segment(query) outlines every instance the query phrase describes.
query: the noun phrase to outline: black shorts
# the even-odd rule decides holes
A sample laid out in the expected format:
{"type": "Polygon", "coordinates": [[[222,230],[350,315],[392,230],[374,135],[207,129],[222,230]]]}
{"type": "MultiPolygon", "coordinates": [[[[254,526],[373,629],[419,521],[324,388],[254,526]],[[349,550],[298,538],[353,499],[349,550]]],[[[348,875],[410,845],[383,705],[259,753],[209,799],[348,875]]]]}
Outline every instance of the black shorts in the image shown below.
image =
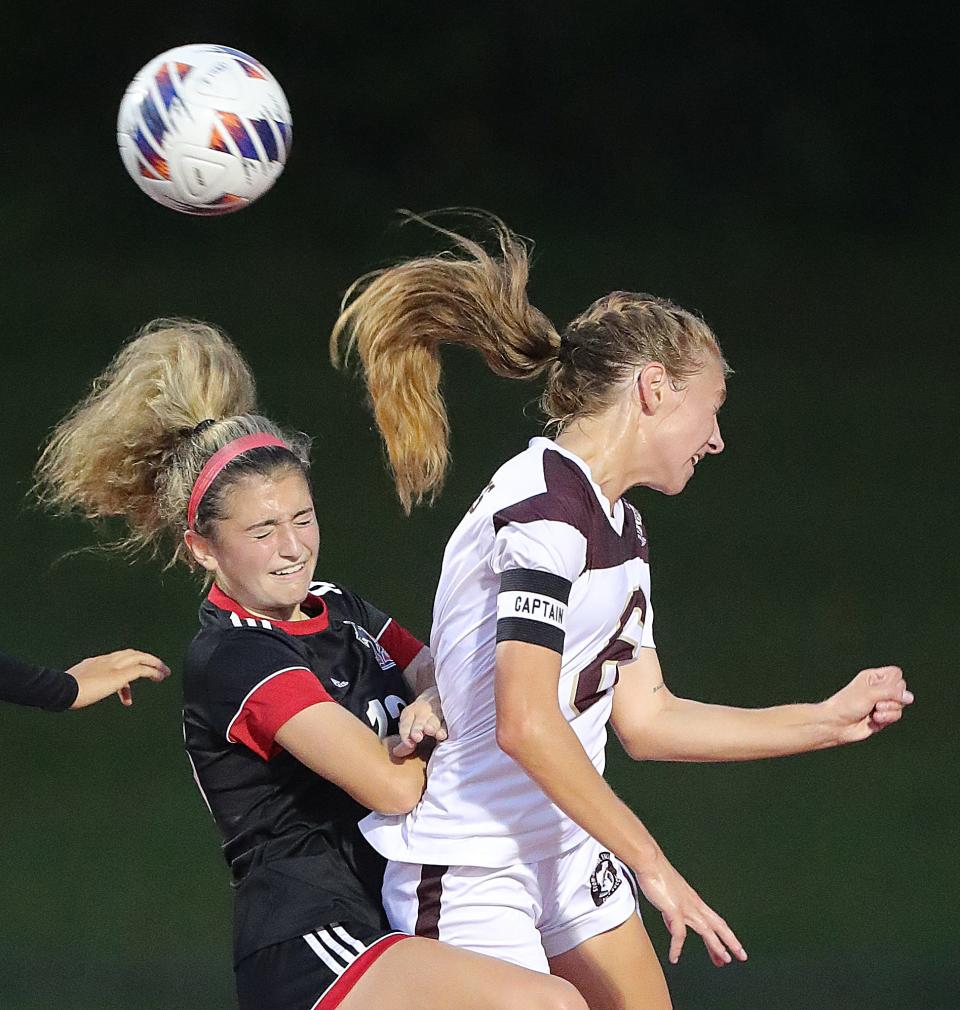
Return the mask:
{"type": "Polygon", "coordinates": [[[235,967],[237,990],[240,1010],[332,1010],[340,1004],[367,969],[392,945],[407,938],[406,934],[350,922],[341,922],[320,927],[309,933],[257,951],[241,960],[235,967]]]}

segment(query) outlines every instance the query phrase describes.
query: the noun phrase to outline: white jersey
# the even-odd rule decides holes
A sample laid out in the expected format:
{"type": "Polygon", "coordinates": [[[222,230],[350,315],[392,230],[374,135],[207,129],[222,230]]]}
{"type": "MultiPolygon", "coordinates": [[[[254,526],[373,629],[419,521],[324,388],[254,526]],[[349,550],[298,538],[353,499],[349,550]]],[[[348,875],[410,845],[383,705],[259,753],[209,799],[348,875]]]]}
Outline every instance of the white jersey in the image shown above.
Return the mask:
{"type": "Polygon", "coordinates": [[[435,604],[431,645],[449,738],[432,753],[423,800],[409,815],[369,815],[360,827],[374,848],[393,861],[496,868],[558,856],[587,836],[497,744],[494,693],[495,648],[498,641],[519,640],[552,649],[562,655],[559,706],[600,774],[604,769],[607,724],[620,663],[636,656],[641,646],[654,646],[647,542],[638,512],[621,499],[611,508],[583,461],[547,438],[534,438],[527,449],[501,467],[454,532],[446,548],[435,604]]]}

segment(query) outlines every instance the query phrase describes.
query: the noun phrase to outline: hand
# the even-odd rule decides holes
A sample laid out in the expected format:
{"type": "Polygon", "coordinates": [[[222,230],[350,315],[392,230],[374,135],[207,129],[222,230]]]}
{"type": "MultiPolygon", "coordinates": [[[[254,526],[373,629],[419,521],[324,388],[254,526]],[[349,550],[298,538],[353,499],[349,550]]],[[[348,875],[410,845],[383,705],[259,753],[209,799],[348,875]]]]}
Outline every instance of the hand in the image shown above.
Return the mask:
{"type": "Polygon", "coordinates": [[[747,961],[747,953],[729,926],[697,893],[660,852],[653,867],[637,874],[639,885],[645,896],[660,911],[671,938],[668,961],[677,964],[686,938],[688,926],[693,928],[702,938],[714,965],[720,967],[733,961],[731,954],[741,961],[747,961]]]}
{"type": "Polygon", "coordinates": [[[431,737],[438,743],[448,738],[443,719],[438,688],[432,687],[423,692],[403,709],[400,715],[398,729],[399,741],[392,750],[392,756],[399,758],[412,754],[425,737],[431,737]]]}
{"type": "Polygon", "coordinates": [[[161,660],[151,654],[131,649],[128,649],[85,659],[67,670],[78,682],[78,695],[71,708],[79,709],[95,703],[116,692],[125,706],[133,705],[130,682],[145,677],[159,683],[169,676],[171,671],[161,660]]]}
{"type": "Polygon", "coordinates": [[[907,688],[901,669],[895,666],[864,669],[847,685],[823,703],[839,743],[848,743],[863,740],[900,719],[904,708],[913,702],[914,696],[907,688]]]}
{"type": "Polygon", "coordinates": [[[672,965],[678,962],[686,938],[688,926],[693,928],[702,938],[714,965],[720,967],[733,961],[731,954],[741,961],[747,961],[746,951],[725,921],[711,909],[660,852],[653,868],[637,873],[639,885],[647,899],[660,911],[671,937],[669,960],[672,965]]]}

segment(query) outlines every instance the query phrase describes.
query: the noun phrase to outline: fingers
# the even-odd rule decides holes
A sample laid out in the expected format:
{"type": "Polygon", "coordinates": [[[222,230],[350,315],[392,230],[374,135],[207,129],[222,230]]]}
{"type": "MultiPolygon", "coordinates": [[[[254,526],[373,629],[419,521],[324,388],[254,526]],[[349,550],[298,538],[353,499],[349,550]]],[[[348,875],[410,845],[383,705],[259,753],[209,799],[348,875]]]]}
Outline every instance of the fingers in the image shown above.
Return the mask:
{"type": "Polygon", "coordinates": [[[896,666],[885,666],[878,668],[869,668],[861,672],[867,675],[868,682],[874,686],[881,686],[896,680],[902,679],[902,670],[896,666]]]}
{"type": "Polygon", "coordinates": [[[431,711],[424,712],[423,708],[412,704],[406,707],[401,714],[398,726],[398,732],[404,743],[411,745],[408,753],[413,751],[417,745],[427,737],[434,738],[437,742],[441,742],[447,738],[447,732],[440,717],[431,711]]]}
{"type": "Polygon", "coordinates": [[[170,676],[171,671],[163,661],[152,654],[132,649],[128,649],[112,654],[116,669],[134,671],[134,677],[146,677],[156,682],[160,682],[170,676]]]}
{"type": "MultiPolygon", "coordinates": [[[[424,736],[431,737],[440,742],[447,738],[447,732],[440,718],[436,714],[431,714],[423,723],[419,728],[424,736]]],[[[414,730],[418,728],[418,724],[414,724],[414,730]]]]}
{"type": "MultiPolygon", "coordinates": [[[[748,957],[745,949],[724,919],[715,913],[711,912],[714,917],[714,931],[725,948],[724,953],[728,951],[740,961],[746,961],[748,957]]],[[[725,963],[729,963],[730,959],[729,954],[725,963]]]]}
{"type": "Polygon", "coordinates": [[[875,723],[883,725],[887,725],[897,721],[901,718],[903,709],[903,704],[899,702],[886,700],[878,702],[871,714],[871,720],[875,723]]]}
{"type": "Polygon", "coordinates": [[[671,935],[671,942],[668,956],[671,965],[678,962],[686,937],[688,924],[701,936],[712,963],[717,967],[721,967],[732,962],[734,956],[741,962],[748,960],[748,955],[737,937],[727,923],[717,913],[701,902],[701,909],[692,910],[686,916],[676,915],[670,918],[664,915],[664,920],[671,935]]]}
{"type": "Polygon", "coordinates": [[[868,669],[861,672],[861,676],[865,675],[867,683],[877,700],[885,698],[895,700],[904,700],[908,695],[912,702],[913,695],[907,690],[906,680],[900,667],[894,666],[868,669]]]}
{"type": "Polygon", "coordinates": [[[119,698],[122,704],[126,707],[130,707],[133,703],[132,693],[129,683],[120,688],[117,692],[119,698]]]}
{"type": "Polygon", "coordinates": [[[668,957],[670,964],[677,964],[681,955],[683,946],[687,935],[687,928],[682,919],[675,919],[669,921],[665,919],[666,924],[671,935],[671,939],[668,957]]]}

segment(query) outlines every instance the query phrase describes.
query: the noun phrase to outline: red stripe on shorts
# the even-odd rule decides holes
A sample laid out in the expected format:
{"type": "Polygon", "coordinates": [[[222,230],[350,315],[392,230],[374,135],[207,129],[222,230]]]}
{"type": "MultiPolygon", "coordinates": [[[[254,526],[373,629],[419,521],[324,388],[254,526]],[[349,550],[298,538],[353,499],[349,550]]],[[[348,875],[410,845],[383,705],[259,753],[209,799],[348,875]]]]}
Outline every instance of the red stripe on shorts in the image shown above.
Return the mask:
{"type": "Polygon", "coordinates": [[[338,979],[310,1010],[335,1010],[349,994],[367,970],[375,963],[377,959],[396,943],[410,938],[408,934],[392,934],[383,938],[372,945],[354,960],[338,979]]]}

